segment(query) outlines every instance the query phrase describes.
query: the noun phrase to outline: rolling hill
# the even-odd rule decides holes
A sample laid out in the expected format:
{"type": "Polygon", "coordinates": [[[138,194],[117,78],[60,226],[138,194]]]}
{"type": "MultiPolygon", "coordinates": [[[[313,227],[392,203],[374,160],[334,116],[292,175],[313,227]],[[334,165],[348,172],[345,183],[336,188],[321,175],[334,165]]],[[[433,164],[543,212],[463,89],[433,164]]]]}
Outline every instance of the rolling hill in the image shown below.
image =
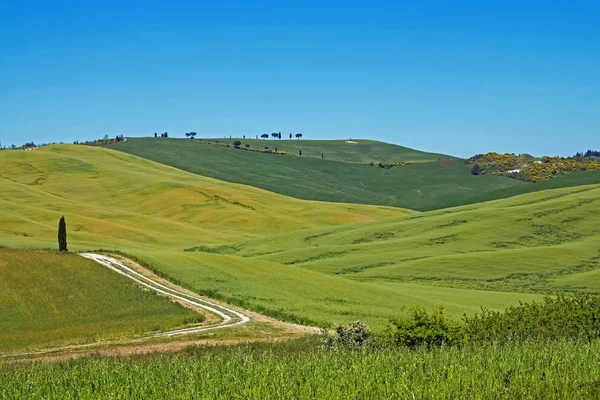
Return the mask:
{"type": "Polygon", "coordinates": [[[401,314],[406,306],[446,304],[449,314],[457,318],[465,312],[475,312],[481,305],[499,310],[520,300],[531,300],[538,296],[518,293],[484,291],[467,288],[436,288],[403,281],[392,288],[315,270],[311,272],[301,264],[285,264],[279,260],[255,259],[229,254],[182,251],[195,246],[229,245],[246,241],[283,244],[276,237],[300,230],[330,229],[334,226],[390,222],[418,216],[416,212],[397,208],[297,200],[248,186],[238,185],[203,177],[120,152],[99,148],[69,145],[54,145],[31,151],[5,151],[0,154],[0,208],[0,245],[14,247],[55,247],[57,221],[62,214],[66,217],[70,250],[116,249],[133,256],[160,274],[197,292],[287,320],[324,325],[362,319],[379,329],[387,325],[389,319],[401,314]]]}
{"type": "Polygon", "coordinates": [[[446,156],[438,161],[439,156],[378,142],[368,142],[364,145],[384,150],[368,151],[364,157],[351,152],[360,152],[360,145],[341,142],[299,141],[258,141],[268,146],[300,146],[307,145],[317,149],[318,158],[311,157],[260,153],[210,144],[205,140],[144,138],[131,139],[110,148],[200,175],[225,181],[253,186],[299,199],[381,205],[407,208],[422,211],[437,209],[463,204],[471,196],[480,196],[505,188],[532,185],[521,181],[497,176],[473,176],[462,160],[446,156]],[[414,164],[389,169],[343,161],[347,157],[378,162],[385,158],[396,161],[415,161],[414,164]],[[319,150],[330,149],[328,158],[321,159],[319,150]]]}
{"type": "MultiPolygon", "coordinates": [[[[208,249],[224,251],[231,255],[278,263],[343,277],[390,289],[401,283],[423,283],[441,286],[489,290],[548,293],[583,290],[597,292],[600,286],[593,280],[585,280],[597,275],[600,270],[600,252],[597,245],[600,241],[600,184],[550,190],[494,201],[419,214],[404,218],[353,226],[304,230],[208,249]]],[[[207,251],[200,247],[189,251],[207,251]]]]}
{"type": "Polygon", "coordinates": [[[185,248],[198,241],[221,242],[310,227],[365,222],[407,215],[414,212],[395,208],[301,201],[250,187],[231,184],[191,174],[123,153],[97,148],[69,145],[56,145],[42,148],[33,152],[7,151],[0,153],[0,177],[2,184],[0,195],[0,206],[4,210],[0,227],[0,243],[10,246],[25,242],[34,247],[54,247],[57,221],[64,213],[69,229],[69,240],[72,250],[102,247],[118,248],[142,246],[146,247],[167,246],[174,248],[185,248]]]}

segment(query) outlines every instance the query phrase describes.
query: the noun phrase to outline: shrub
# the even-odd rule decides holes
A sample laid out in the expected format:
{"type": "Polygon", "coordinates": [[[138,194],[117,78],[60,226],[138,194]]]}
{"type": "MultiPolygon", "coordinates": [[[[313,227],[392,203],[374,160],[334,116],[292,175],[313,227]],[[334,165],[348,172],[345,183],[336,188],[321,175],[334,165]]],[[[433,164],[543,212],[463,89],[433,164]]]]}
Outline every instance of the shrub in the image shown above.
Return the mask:
{"type": "Polygon", "coordinates": [[[474,164],[471,170],[472,175],[480,175],[481,171],[481,166],[480,168],[479,164],[474,164]]]}
{"type": "Polygon", "coordinates": [[[406,319],[399,318],[391,321],[395,328],[392,328],[391,335],[392,340],[395,344],[414,348],[423,346],[428,347],[446,345],[457,345],[461,343],[463,338],[463,330],[461,326],[458,322],[451,320],[444,316],[442,306],[430,313],[423,308],[419,307],[410,309],[410,316],[406,319]]]}
{"type": "Polygon", "coordinates": [[[240,148],[238,147],[242,144],[241,141],[237,140],[233,142],[233,146],[236,148],[240,148]]]}
{"type": "Polygon", "coordinates": [[[554,340],[572,338],[583,339],[591,339],[600,337],[600,297],[580,295],[576,297],[559,296],[555,298],[545,297],[543,302],[524,303],[510,307],[503,313],[495,312],[484,309],[471,318],[464,316],[465,334],[466,339],[470,342],[494,342],[536,339],[554,340]]]}
{"type": "Polygon", "coordinates": [[[322,330],[321,334],[324,344],[331,349],[341,348],[346,349],[363,349],[372,348],[377,345],[377,340],[374,333],[369,329],[367,325],[359,321],[355,321],[346,325],[338,325],[336,326],[333,334],[326,330],[322,330]]]}

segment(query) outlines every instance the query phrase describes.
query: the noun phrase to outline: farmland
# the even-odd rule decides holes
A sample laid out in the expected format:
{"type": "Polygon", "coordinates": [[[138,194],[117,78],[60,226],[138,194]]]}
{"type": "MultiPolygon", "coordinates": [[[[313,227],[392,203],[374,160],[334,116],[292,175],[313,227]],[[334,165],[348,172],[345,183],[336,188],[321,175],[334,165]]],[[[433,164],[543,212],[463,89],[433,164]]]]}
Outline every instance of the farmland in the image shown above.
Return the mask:
{"type": "Polygon", "coordinates": [[[249,241],[231,245],[232,254],[262,260],[267,260],[352,279],[371,282],[379,281],[389,289],[401,282],[416,282],[491,290],[533,292],[578,290],[577,285],[571,286],[567,282],[575,282],[580,274],[592,274],[600,265],[600,255],[595,244],[600,239],[598,207],[600,185],[589,185],[579,187],[551,190],[490,202],[425,213],[404,218],[348,227],[313,229],[278,235],[266,240],[249,241]],[[375,262],[372,254],[378,254],[375,262]]]}
{"type": "Polygon", "coordinates": [[[87,343],[130,336],[154,331],[171,329],[189,323],[202,321],[202,315],[139,288],[124,278],[91,261],[74,254],[61,255],[54,252],[31,250],[0,249],[0,353],[53,346],[87,343]]]}
{"type": "Polygon", "coordinates": [[[402,347],[373,352],[338,351],[330,352],[321,350],[318,343],[313,340],[293,343],[211,348],[190,348],[178,354],[120,358],[91,358],[56,364],[38,364],[0,367],[0,398],[136,398],[159,399],[179,397],[186,398],[226,398],[237,399],[296,398],[336,399],[357,398],[428,398],[433,399],[466,398],[496,399],[501,398],[545,398],[568,399],[596,398],[599,390],[600,372],[597,366],[598,342],[576,341],[563,341],[555,343],[515,343],[508,345],[489,345],[471,348],[444,348],[410,350],[402,347]]]}
{"type": "MultiPolygon", "coordinates": [[[[521,300],[533,300],[537,295],[503,291],[489,292],[466,287],[430,290],[412,282],[397,282],[392,286],[380,282],[362,281],[330,273],[327,269],[308,271],[302,263],[286,264],[287,259],[252,259],[231,253],[227,246],[246,241],[257,241],[273,247],[279,242],[276,236],[298,231],[304,238],[303,230],[328,229],[336,225],[360,225],[389,220],[392,224],[419,214],[405,209],[334,203],[308,202],[278,195],[250,187],[226,183],[184,172],[136,157],[106,149],[81,146],[50,146],[31,152],[5,152],[1,158],[3,183],[10,191],[3,191],[0,203],[7,212],[1,216],[0,239],[3,245],[13,247],[55,247],[57,221],[63,213],[67,220],[70,250],[84,251],[102,248],[119,250],[142,261],[156,272],[194,291],[289,321],[325,326],[361,318],[378,329],[385,327],[389,319],[404,312],[404,307],[421,304],[432,307],[439,303],[445,304],[449,313],[458,319],[464,312],[475,312],[481,305],[500,310],[521,300]],[[218,247],[216,253],[182,251],[198,246],[218,247]]],[[[307,249],[307,258],[312,257],[313,249],[307,249]]]]}
{"type": "MultiPolygon", "coordinates": [[[[545,294],[600,293],[596,278],[600,270],[598,202],[600,189],[592,172],[559,177],[536,185],[495,176],[474,177],[459,159],[445,163],[422,159],[407,166],[387,168],[306,157],[265,154],[203,144],[198,147],[230,153],[219,162],[211,161],[224,172],[233,158],[258,157],[304,163],[334,163],[338,169],[361,168],[378,173],[423,168],[414,183],[437,207],[444,180],[468,178],[485,186],[449,190],[448,198],[490,197],[499,199],[422,212],[399,207],[301,200],[247,185],[218,180],[113,150],[134,140],[107,148],[55,145],[29,152],[15,151],[0,153],[0,208],[0,245],[13,249],[0,249],[1,353],[13,353],[74,344],[95,343],[174,328],[202,319],[201,315],[147,292],[97,264],[76,255],[36,249],[56,247],[56,225],[61,215],[66,217],[70,251],[113,250],[136,261],[166,279],[193,292],[284,321],[326,328],[360,319],[373,329],[382,344],[359,351],[326,349],[317,336],[289,342],[225,346],[212,348],[190,347],[176,353],[110,358],[111,344],[103,345],[101,356],[53,364],[0,364],[0,396],[12,398],[54,397],[214,397],[226,394],[233,398],[295,397],[325,398],[418,396],[432,398],[476,396],[487,399],[526,393],[531,397],[581,398],[598,392],[596,364],[598,341],[576,336],[540,342],[532,339],[510,343],[496,342],[410,349],[390,344],[390,320],[412,316],[414,306],[430,311],[440,307],[453,324],[484,309],[499,312],[522,302],[540,302],[545,294]],[[517,186],[486,186],[481,178],[517,182],[517,186]]],[[[260,321],[248,329],[209,335],[195,334],[194,339],[246,341],[272,337],[280,332],[260,321]]],[[[303,181],[278,163],[275,171],[289,181],[303,181]]],[[[317,176],[322,164],[307,164],[306,176],[317,176]]],[[[321,182],[323,192],[336,193],[336,185],[321,182]]],[[[232,177],[249,172],[247,168],[228,169],[232,177]]],[[[197,146],[191,141],[172,141],[178,146],[197,146]]],[[[256,159],[247,158],[248,168],[259,168],[256,159]]],[[[170,142],[162,149],[172,158],[170,142]]],[[[176,159],[186,159],[183,149],[176,159]]]]}
{"type": "MultiPolygon", "coordinates": [[[[462,160],[450,156],[438,161],[438,155],[405,150],[398,146],[377,144],[377,148],[384,147],[381,153],[372,153],[368,156],[362,157],[347,153],[357,145],[338,142],[334,145],[320,147],[307,141],[290,141],[290,145],[306,145],[330,150],[330,158],[322,159],[304,156],[267,154],[207,144],[199,140],[163,139],[130,139],[129,141],[109,148],[142,157],[187,171],[225,181],[253,186],[300,199],[392,206],[422,211],[442,208],[461,203],[462,199],[476,193],[484,193],[514,186],[528,186],[525,182],[497,176],[473,176],[462,160]],[[384,160],[378,158],[386,158],[385,162],[400,161],[417,161],[413,164],[388,169],[375,166],[357,164],[358,160],[380,162],[384,160]],[[356,162],[340,161],[346,157],[352,157],[356,162]]],[[[275,147],[279,142],[260,141],[275,147]]]]}

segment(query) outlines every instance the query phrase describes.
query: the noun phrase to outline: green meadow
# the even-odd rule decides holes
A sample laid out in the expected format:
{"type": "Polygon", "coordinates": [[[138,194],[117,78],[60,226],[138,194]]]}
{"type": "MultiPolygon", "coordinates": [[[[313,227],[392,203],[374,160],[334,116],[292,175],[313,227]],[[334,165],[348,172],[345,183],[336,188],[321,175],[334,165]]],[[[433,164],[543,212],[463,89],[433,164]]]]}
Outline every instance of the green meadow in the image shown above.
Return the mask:
{"type": "Polygon", "coordinates": [[[54,346],[88,343],[125,337],[155,331],[172,329],[190,322],[200,322],[203,318],[198,313],[137,287],[127,279],[92,261],[74,254],[61,254],[54,252],[35,250],[0,249],[0,353],[29,350],[54,346]]]}
{"type": "MultiPolygon", "coordinates": [[[[124,143],[110,146],[111,149],[135,155],[183,170],[224,181],[248,185],[300,199],[391,206],[423,211],[463,204],[464,199],[476,194],[481,194],[515,186],[530,186],[526,182],[492,175],[472,176],[470,169],[461,159],[420,152],[398,146],[374,142],[366,143],[381,150],[369,153],[364,158],[354,154],[360,146],[339,141],[328,144],[320,144],[308,141],[264,141],[268,147],[282,145],[293,146],[309,145],[317,148],[318,157],[290,155],[266,154],[210,144],[206,140],[143,138],[139,139],[129,139],[124,143]],[[415,164],[387,169],[374,166],[357,164],[360,160],[364,162],[399,161],[409,161],[415,164]],[[321,159],[319,150],[330,149],[328,158],[321,159]],[[348,156],[357,161],[344,161],[348,156]]],[[[230,142],[234,139],[223,139],[230,142]]]]}
{"type": "Polygon", "coordinates": [[[316,140],[296,139],[288,140],[282,132],[282,140],[241,138],[211,138],[193,139],[204,144],[208,142],[232,145],[237,139],[242,143],[240,147],[247,147],[262,150],[276,150],[286,152],[292,155],[298,155],[302,150],[302,156],[306,157],[353,163],[375,163],[410,162],[414,163],[453,159],[459,158],[443,154],[425,152],[405,147],[379,141],[359,139],[353,140],[316,140]]]}
{"type": "Polygon", "coordinates": [[[286,399],[469,399],[572,399],[597,398],[600,392],[600,370],[597,365],[600,343],[574,340],[551,343],[526,342],[463,348],[449,347],[426,349],[391,348],[379,351],[324,351],[313,338],[299,342],[208,348],[189,348],[177,354],[158,354],[120,358],[89,358],[60,363],[38,363],[0,366],[0,397],[14,399],[112,398],[159,399],[171,398],[286,399]]]}
{"type": "MultiPolygon", "coordinates": [[[[544,191],[507,199],[419,214],[403,218],[352,226],[311,229],[276,235],[266,239],[244,241],[228,246],[231,254],[248,258],[273,262],[365,282],[378,282],[388,288],[408,282],[479,289],[539,293],[585,290],[596,291],[597,287],[592,281],[586,284],[585,280],[600,267],[600,251],[597,244],[600,239],[599,223],[600,185],[584,186],[544,191]]],[[[193,251],[211,251],[200,247],[193,251]]]]}
{"type": "MultiPolygon", "coordinates": [[[[378,329],[386,327],[390,319],[404,313],[407,307],[445,305],[449,315],[459,319],[465,313],[473,313],[483,306],[499,311],[519,301],[537,299],[539,294],[503,288],[491,288],[450,285],[444,288],[423,285],[435,282],[396,279],[392,273],[373,277],[340,271],[378,263],[389,263],[392,257],[411,258],[428,256],[435,246],[420,247],[403,256],[401,247],[386,255],[393,246],[379,253],[377,233],[382,229],[378,224],[394,226],[436,219],[436,212],[422,214],[401,208],[297,200],[252,187],[228,183],[200,176],[112,150],[82,146],[56,145],[29,152],[3,152],[0,157],[3,190],[0,194],[0,204],[5,211],[0,218],[0,244],[8,247],[51,248],[56,247],[56,226],[61,214],[66,216],[69,246],[72,251],[92,250],[101,248],[119,250],[136,258],[160,274],[192,290],[286,320],[324,326],[361,319],[378,329]],[[333,249],[344,243],[331,242],[332,250],[318,251],[320,244],[336,228],[369,230],[359,247],[373,246],[373,253],[333,249]]],[[[437,261],[427,265],[429,273],[449,282],[462,276],[457,269],[437,261]]],[[[357,231],[351,243],[364,234],[357,231]]]]}

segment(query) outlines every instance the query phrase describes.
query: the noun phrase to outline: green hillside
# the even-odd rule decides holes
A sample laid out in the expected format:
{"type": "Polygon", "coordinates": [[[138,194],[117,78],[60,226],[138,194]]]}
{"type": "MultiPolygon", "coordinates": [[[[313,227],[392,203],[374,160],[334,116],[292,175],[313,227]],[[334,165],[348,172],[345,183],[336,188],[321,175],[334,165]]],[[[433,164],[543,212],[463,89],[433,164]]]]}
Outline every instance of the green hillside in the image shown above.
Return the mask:
{"type": "Polygon", "coordinates": [[[600,270],[600,184],[551,190],[484,203],[425,213],[404,218],[356,226],[305,230],[229,245],[229,254],[274,262],[360,281],[378,288],[401,291],[405,283],[423,283],[441,286],[489,290],[543,293],[583,290],[597,292],[600,288],[594,278],[600,270]]]}
{"type": "Polygon", "coordinates": [[[219,143],[232,145],[237,139],[242,143],[241,147],[247,146],[259,150],[269,149],[287,152],[296,156],[302,150],[302,156],[307,157],[337,161],[357,163],[381,162],[385,163],[400,162],[419,162],[436,161],[440,159],[456,159],[458,158],[442,154],[424,152],[384,142],[360,139],[352,140],[288,140],[258,139],[230,138],[214,138],[195,140],[203,143],[219,143]]]}
{"type": "Polygon", "coordinates": [[[0,249],[0,353],[51,346],[92,342],[104,339],[116,338],[151,332],[158,329],[172,329],[198,319],[199,314],[149,292],[144,291],[127,279],[92,261],[74,254],[60,254],[53,252],[26,250],[0,249]]]}
{"type": "MultiPolygon", "coordinates": [[[[461,159],[445,159],[428,162],[420,162],[410,165],[388,169],[367,165],[316,158],[285,155],[265,154],[207,144],[205,140],[147,138],[143,139],[131,139],[109,148],[135,155],[190,172],[229,182],[246,184],[301,199],[381,205],[400,207],[423,211],[442,208],[461,203],[464,199],[476,194],[482,194],[514,186],[526,186],[531,184],[505,177],[491,176],[473,176],[461,159]]],[[[401,159],[395,161],[409,161],[421,156],[418,161],[427,161],[428,154],[412,150],[403,153],[405,148],[373,142],[373,146],[384,146],[387,158],[395,151],[401,159]]],[[[283,141],[265,141],[267,146],[276,145],[283,141]]],[[[340,152],[337,158],[343,159],[348,153],[340,152]]],[[[299,146],[304,141],[287,141],[299,146]]],[[[364,159],[375,157],[371,152],[364,159]]],[[[340,145],[336,143],[333,149],[338,149],[340,145]]]]}
{"type": "MultiPolygon", "coordinates": [[[[59,145],[46,147],[31,152],[7,151],[0,153],[0,182],[4,190],[0,191],[0,245],[11,247],[56,247],[56,224],[62,214],[66,217],[70,250],[117,249],[132,255],[163,275],[196,291],[287,320],[324,325],[362,319],[378,329],[385,327],[390,319],[404,312],[406,306],[446,304],[449,315],[459,318],[464,312],[472,313],[482,306],[500,310],[521,300],[535,299],[534,295],[455,288],[440,289],[404,282],[392,288],[370,282],[362,282],[317,271],[308,271],[302,266],[234,256],[231,249],[223,248],[214,253],[182,251],[193,246],[229,245],[242,241],[263,241],[284,245],[271,236],[309,229],[329,229],[333,226],[380,221],[396,221],[419,214],[408,210],[378,206],[302,201],[247,186],[232,184],[199,176],[116,151],[82,146],[59,145]]],[[[376,261],[380,255],[374,253],[369,256],[376,261]]]]}
{"type": "Polygon", "coordinates": [[[165,246],[183,248],[199,241],[222,242],[311,227],[365,222],[407,215],[414,212],[401,209],[350,204],[308,202],[286,197],[250,187],[231,184],[191,174],[122,153],[98,148],[70,145],[57,145],[42,148],[34,152],[16,151],[5,151],[0,154],[0,179],[3,189],[0,193],[0,206],[3,210],[0,227],[0,243],[9,246],[27,243],[31,246],[55,247],[57,220],[64,214],[67,219],[71,248],[76,250],[103,247],[121,248],[142,246],[147,247],[165,246]]]}

